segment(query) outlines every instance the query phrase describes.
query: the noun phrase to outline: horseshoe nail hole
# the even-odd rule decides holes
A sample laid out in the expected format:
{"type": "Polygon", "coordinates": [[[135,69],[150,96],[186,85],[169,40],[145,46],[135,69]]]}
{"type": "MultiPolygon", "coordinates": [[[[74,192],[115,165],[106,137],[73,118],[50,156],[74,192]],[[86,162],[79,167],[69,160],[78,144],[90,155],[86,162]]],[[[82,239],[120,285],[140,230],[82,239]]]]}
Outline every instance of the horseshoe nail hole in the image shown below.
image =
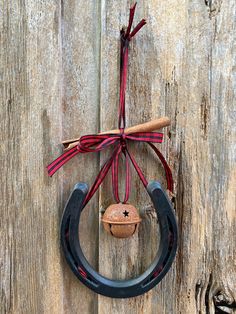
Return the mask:
{"type": "Polygon", "coordinates": [[[129,212],[125,210],[123,213],[124,217],[128,217],[129,216],[129,212]]]}

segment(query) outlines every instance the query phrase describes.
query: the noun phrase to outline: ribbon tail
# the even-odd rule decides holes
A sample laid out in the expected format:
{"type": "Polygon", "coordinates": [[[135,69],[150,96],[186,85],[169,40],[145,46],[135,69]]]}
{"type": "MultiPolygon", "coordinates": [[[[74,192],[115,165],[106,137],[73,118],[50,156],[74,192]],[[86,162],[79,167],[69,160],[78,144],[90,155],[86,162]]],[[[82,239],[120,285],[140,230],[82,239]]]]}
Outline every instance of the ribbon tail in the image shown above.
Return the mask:
{"type": "Polygon", "coordinates": [[[83,209],[89,201],[97,190],[103,181],[106,175],[111,167],[115,157],[118,151],[119,146],[113,153],[111,157],[105,162],[97,176],[85,199],[83,205],[83,209]]]}
{"type": "Polygon", "coordinates": [[[61,155],[51,163],[47,166],[48,175],[51,177],[52,177],[54,173],[58,170],[67,162],[77,154],[81,152],[80,151],[77,146],[76,146],[67,151],[61,155]]]}
{"type": "Polygon", "coordinates": [[[134,3],[132,7],[130,9],[129,19],[128,28],[127,26],[126,34],[125,34],[127,38],[129,36],[130,32],[133,22],[135,11],[137,3],[138,2],[134,3]]]}
{"type": "Polygon", "coordinates": [[[169,166],[161,152],[156,148],[156,146],[149,142],[148,143],[150,146],[154,151],[159,158],[164,168],[165,172],[166,179],[167,183],[167,187],[169,191],[173,193],[173,178],[171,170],[169,166]]]}
{"type": "Polygon", "coordinates": [[[145,188],[147,187],[148,183],[148,182],[145,177],[142,171],[138,165],[135,159],[129,151],[128,150],[126,146],[126,151],[135,169],[137,173],[145,188]]]}

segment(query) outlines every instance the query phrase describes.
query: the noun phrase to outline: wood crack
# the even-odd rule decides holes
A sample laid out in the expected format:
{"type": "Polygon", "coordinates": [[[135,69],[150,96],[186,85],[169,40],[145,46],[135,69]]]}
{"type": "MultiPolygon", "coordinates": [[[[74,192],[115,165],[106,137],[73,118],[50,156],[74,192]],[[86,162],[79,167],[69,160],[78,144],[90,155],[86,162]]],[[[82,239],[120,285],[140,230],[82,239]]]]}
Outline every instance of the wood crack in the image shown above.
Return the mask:
{"type": "Polygon", "coordinates": [[[219,291],[214,295],[213,299],[215,311],[216,314],[227,313],[232,313],[236,312],[236,301],[226,296],[226,294],[221,291],[219,291]]]}
{"type": "Polygon", "coordinates": [[[205,4],[209,9],[208,8],[209,12],[209,17],[210,19],[220,13],[222,2],[222,0],[205,0],[205,4]]]}
{"type": "Polygon", "coordinates": [[[205,306],[206,314],[210,314],[210,291],[212,286],[213,280],[212,272],[211,274],[210,272],[208,284],[206,289],[205,296],[205,306]]]}
{"type": "Polygon", "coordinates": [[[202,314],[204,313],[209,314],[213,313],[218,314],[235,313],[236,307],[236,303],[233,297],[229,295],[223,290],[223,286],[219,285],[213,278],[213,274],[210,272],[209,278],[207,282],[203,282],[199,279],[195,286],[195,297],[196,307],[197,313],[202,314]]]}
{"type": "Polygon", "coordinates": [[[207,135],[209,119],[209,105],[207,95],[203,94],[201,104],[201,125],[202,135],[204,139],[207,139],[207,135]]]}

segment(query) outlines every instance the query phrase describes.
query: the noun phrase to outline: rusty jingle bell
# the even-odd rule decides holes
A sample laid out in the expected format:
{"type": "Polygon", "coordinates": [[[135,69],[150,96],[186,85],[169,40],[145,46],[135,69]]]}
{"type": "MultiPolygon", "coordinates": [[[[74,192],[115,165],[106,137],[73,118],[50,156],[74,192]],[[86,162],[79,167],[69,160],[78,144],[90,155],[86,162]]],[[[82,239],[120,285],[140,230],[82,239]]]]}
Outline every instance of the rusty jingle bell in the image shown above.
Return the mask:
{"type": "Polygon", "coordinates": [[[133,235],[136,231],[141,221],[141,219],[137,210],[133,205],[129,204],[117,203],[118,204],[113,204],[108,207],[103,215],[102,219],[103,225],[106,231],[113,236],[117,238],[127,238],[133,235]]]}

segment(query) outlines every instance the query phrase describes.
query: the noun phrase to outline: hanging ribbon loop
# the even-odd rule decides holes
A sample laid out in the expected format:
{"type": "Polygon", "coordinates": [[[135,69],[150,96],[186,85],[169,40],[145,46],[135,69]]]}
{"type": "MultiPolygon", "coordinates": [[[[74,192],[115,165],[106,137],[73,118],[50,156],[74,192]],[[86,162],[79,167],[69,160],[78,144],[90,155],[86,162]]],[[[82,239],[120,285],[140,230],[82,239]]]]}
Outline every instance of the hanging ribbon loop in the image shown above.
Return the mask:
{"type": "Polygon", "coordinates": [[[173,189],[173,181],[171,171],[164,157],[154,144],[155,143],[161,143],[163,139],[163,134],[158,132],[139,132],[127,134],[125,132],[126,121],[125,116],[125,96],[127,79],[128,59],[128,51],[130,41],[135,35],[147,22],[143,19],[139,22],[135,28],[131,31],[135,11],[136,3],[130,9],[129,23],[127,29],[121,29],[121,36],[120,71],[120,92],[119,105],[118,126],[120,133],[116,134],[112,133],[87,135],[80,137],[78,145],[68,150],[47,166],[49,176],[51,176],[67,162],[77,154],[82,153],[99,152],[111,146],[115,148],[110,158],[104,163],[84,201],[84,207],[92,197],[106,176],[110,168],[112,169],[112,180],[113,194],[116,202],[120,202],[118,185],[119,161],[121,155],[123,155],[125,159],[125,169],[126,173],[125,186],[125,194],[123,203],[127,202],[129,198],[131,181],[130,172],[130,164],[132,164],[144,186],[146,188],[148,183],[145,177],[132,154],[128,150],[127,145],[128,141],[147,142],[153,150],[160,160],[165,170],[167,183],[167,187],[172,193],[173,189]]]}

